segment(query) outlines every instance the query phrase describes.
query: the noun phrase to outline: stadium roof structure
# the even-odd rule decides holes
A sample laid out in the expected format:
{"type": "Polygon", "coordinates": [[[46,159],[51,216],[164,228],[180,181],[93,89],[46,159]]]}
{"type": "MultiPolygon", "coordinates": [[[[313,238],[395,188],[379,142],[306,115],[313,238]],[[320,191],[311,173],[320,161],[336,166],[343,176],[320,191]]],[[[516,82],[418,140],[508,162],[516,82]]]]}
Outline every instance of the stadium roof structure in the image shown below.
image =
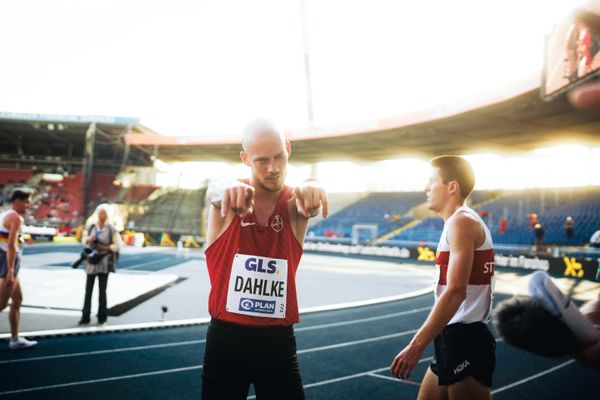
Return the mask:
{"type": "Polygon", "coordinates": [[[84,156],[87,131],[91,123],[96,123],[96,135],[94,153],[94,165],[97,170],[109,172],[118,172],[124,164],[141,166],[152,165],[151,156],[141,148],[127,148],[124,138],[126,133],[135,130],[139,123],[137,118],[97,116],[80,116],[12,113],[0,112],[0,166],[22,168],[35,167],[41,171],[51,171],[59,167],[72,171],[81,169],[84,156]]]}
{"type": "MultiPolygon", "coordinates": [[[[561,141],[575,141],[596,145],[600,144],[600,114],[574,109],[563,96],[551,102],[541,101],[539,94],[539,81],[507,88],[500,93],[496,92],[487,99],[463,103],[457,108],[440,107],[400,117],[339,127],[285,132],[292,141],[292,157],[295,163],[337,160],[373,161],[406,157],[431,157],[443,154],[466,154],[478,152],[495,152],[504,154],[527,151],[561,141]]],[[[161,136],[148,130],[141,129],[126,135],[126,141],[133,147],[141,148],[167,162],[196,161],[216,161],[239,162],[240,143],[235,140],[161,136]]]]}

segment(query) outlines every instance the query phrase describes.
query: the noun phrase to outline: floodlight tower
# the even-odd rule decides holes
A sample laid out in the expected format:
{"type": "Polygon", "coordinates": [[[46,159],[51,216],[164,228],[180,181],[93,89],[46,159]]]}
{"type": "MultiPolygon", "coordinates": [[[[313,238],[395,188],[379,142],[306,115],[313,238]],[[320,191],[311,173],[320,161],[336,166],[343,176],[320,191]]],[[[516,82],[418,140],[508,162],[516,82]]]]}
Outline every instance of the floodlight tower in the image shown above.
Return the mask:
{"type": "Polygon", "coordinates": [[[309,48],[307,26],[306,9],[305,0],[300,0],[300,6],[301,22],[303,37],[304,53],[305,75],[306,88],[307,98],[307,106],[308,118],[310,127],[314,127],[314,116],[312,94],[310,66],[309,48]]]}

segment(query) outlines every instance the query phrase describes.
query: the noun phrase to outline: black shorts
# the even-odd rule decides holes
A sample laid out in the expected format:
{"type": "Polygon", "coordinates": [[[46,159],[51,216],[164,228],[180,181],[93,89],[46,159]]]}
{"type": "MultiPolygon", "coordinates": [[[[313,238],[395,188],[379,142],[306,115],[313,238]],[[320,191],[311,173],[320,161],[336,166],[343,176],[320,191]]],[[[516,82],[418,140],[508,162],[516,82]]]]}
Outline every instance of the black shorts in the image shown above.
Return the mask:
{"type": "Polygon", "coordinates": [[[254,387],[257,399],[278,400],[301,400],[305,398],[296,352],[296,343],[292,326],[262,327],[249,327],[212,319],[208,328],[204,360],[202,394],[203,400],[246,400],[251,383],[254,387]]]}
{"type": "Polygon", "coordinates": [[[439,385],[451,385],[471,376],[488,387],[492,387],[492,377],[496,362],[495,355],[496,343],[486,324],[479,322],[469,324],[457,323],[446,326],[434,341],[435,356],[430,365],[431,371],[438,376],[439,385]]]}
{"type": "MultiPolygon", "coordinates": [[[[7,253],[3,250],[0,249],[0,278],[5,278],[8,271],[7,266],[7,253]]],[[[15,259],[14,276],[17,278],[20,267],[20,257],[17,253],[17,255],[15,259]]]]}

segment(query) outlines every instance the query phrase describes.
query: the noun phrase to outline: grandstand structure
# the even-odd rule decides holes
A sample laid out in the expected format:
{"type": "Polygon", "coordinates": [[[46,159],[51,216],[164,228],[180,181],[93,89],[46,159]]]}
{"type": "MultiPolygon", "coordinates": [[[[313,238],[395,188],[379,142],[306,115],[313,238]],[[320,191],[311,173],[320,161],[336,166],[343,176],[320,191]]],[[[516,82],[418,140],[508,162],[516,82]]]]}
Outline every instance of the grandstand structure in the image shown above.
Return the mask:
{"type": "MultiPolygon", "coordinates": [[[[215,137],[202,139],[162,136],[132,118],[56,116],[0,113],[0,185],[5,196],[12,187],[24,184],[38,189],[29,223],[37,225],[64,225],[72,227],[89,215],[95,204],[105,201],[123,204],[131,228],[155,235],[166,232],[170,234],[203,236],[204,188],[193,190],[159,188],[153,181],[122,184],[118,178],[137,169],[150,168],[157,159],[167,162],[192,161],[212,161],[239,162],[240,143],[215,137]],[[46,173],[63,175],[61,180],[44,179],[46,173]]],[[[293,162],[310,164],[331,159],[369,161],[396,158],[405,155],[430,157],[441,154],[462,154],[482,149],[507,153],[530,150],[565,136],[593,145],[600,143],[600,119],[593,113],[575,109],[562,97],[550,103],[539,100],[538,81],[527,81],[484,100],[451,108],[436,108],[414,114],[345,127],[319,128],[286,132],[293,143],[293,162]]],[[[581,189],[540,189],[520,191],[479,191],[472,194],[471,205],[486,218],[497,243],[531,245],[533,238],[526,214],[536,212],[546,231],[545,243],[561,245],[583,245],[600,225],[600,191],[593,188],[581,189]],[[564,234],[564,220],[568,215],[575,219],[575,236],[568,238],[564,234]],[[505,219],[506,229],[500,234],[498,227],[500,218],[505,219]]],[[[423,192],[411,193],[360,193],[338,196],[339,208],[332,204],[332,215],[326,220],[315,220],[310,227],[308,240],[379,245],[392,245],[405,242],[432,242],[439,238],[443,222],[425,209],[423,192]]]]}
{"type": "MultiPolygon", "coordinates": [[[[562,140],[566,137],[584,143],[599,144],[600,120],[596,114],[573,108],[563,96],[550,103],[539,100],[539,79],[536,77],[492,93],[487,97],[453,107],[438,107],[402,116],[343,126],[287,131],[286,135],[293,143],[293,162],[306,163],[333,160],[377,161],[402,157],[431,157],[442,154],[464,154],[479,151],[505,153],[530,151],[554,140],[562,140]]],[[[132,147],[143,149],[166,162],[197,161],[221,161],[238,163],[241,147],[237,139],[221,139],[217,137],[165,137],[146,129],[128,132],[126,142],[132,147]]]]}
{"type": "Polygon", "coordinates": [[[203,211],[204,199],[206,192],[206,188],[195,190],[171,189],[158,189],[140,203],[141,210],[129,214],[129,220],[133,222],[132,227],[136,230],[146,232],[154,235],[166,232],[177,235],[188,235],[201,236],[203,233],[203,211]]]}
{"type": "Polygon", "coordinates": [[[61,234],[70,235],[76,227],[83,223],[99,203],[108,202],[122,205],[132,227],[137,226],[145,232],[152,234],[200,235],[201,229],[204,190],[161,189],[153,183],[133,182],[124,186],[119,177],[141,168],[151,169],[156,158],[152,151],[129,144],[124,138],[128,132],[150,132],[134,118],[118,117],[51,115],[0,113],[0,202],[4,203],[10,192],[16,187],[27,187],[34,190],[31,211],[25,220],[27,225],[54,227],[61,234]]]}

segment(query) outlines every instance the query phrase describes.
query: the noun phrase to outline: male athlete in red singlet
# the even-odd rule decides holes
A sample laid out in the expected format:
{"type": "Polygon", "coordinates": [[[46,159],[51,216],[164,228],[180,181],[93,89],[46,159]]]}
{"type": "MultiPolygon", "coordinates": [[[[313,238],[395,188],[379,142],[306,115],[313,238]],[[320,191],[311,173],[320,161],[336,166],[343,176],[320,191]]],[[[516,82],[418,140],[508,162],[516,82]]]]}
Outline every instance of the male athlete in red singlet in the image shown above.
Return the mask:
{"type": "Polygon", "coordinates": [[[309,218],[318,214],[322,206],[323,216],[327,216],[327,198],[324,190],[312,180],[294,189],[284,184],[291,146],[281,133],[266,121],[257,121],[248,127],[242,138],[241,161],[252,169],[250,181],[234,181],[211,185],[207,194],[211,205],[207,238],[206,257],[211,284],[209,299],[209,311],[212,318],[208,329],[204,362],[202,395],[204,399],[246,399],[250,384],[254,385],[258,399],[304,399],[303,387],[296,355],[296,347],[293,326],[299,320],[295,278],[301,256],[309,218]]]}
{"type": "Polygon", "coordinates": [[[422,381],[418,399],[491,399],[492,376],[495,365],[495,341],[487,327],[493,295],[494,255],[491,234],[478,214],[464,204],[473,189],[475,181],[473,170],[466,160],[457,156],[441,156],[431,160],[432,174],[426,188],[428,208],[438,212],[445,222],[436,257],[436,273],[435,304],[429,316],[412,340],[395,358],[391,366],[392,373],[398,378],[407,379],[420,358],[423,350],[430,342],[434,341],[435,356],[422,381]]]}

